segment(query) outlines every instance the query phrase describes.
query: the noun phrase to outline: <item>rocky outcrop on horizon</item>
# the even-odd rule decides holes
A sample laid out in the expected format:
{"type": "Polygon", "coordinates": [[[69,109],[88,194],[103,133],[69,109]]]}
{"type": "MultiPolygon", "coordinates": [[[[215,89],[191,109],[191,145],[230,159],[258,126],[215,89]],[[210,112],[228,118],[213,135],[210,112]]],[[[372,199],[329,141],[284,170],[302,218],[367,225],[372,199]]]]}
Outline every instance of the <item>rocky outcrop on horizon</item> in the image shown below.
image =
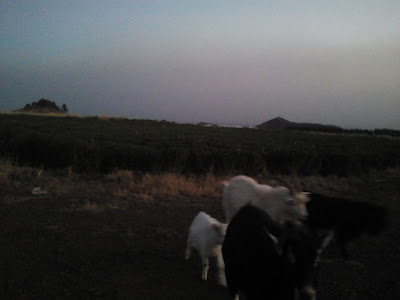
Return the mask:
{"type": "Polygon", "coordinates": [[[68,112],[67,106],[64,103],[60,109],[54,102],[47,99],[42,98],[37,102],[33,102],[32,104],[28,104],[23,108],[16,111],[21,112],[26,112],[45,113],[64,113],[68,112]]]}

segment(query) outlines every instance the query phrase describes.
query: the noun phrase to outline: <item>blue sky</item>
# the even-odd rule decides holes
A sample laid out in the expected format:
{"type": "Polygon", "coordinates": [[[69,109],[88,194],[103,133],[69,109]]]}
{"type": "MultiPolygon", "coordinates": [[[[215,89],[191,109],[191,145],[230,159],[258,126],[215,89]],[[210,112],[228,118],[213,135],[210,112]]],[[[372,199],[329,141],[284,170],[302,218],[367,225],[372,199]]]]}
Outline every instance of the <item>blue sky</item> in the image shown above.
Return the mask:
{"type": "Polygon", "coordinates": [[[14,110],[43,97],[67,106],[71,113],[90,115],[110,115],[193,123],[204,121],[221,124],[255,125],[278,116],[297,122],[312,122],[337,125],[347,128],[400,128],[400,1],[102,1],[70,1],[46,0],[36,1],[2,0],[0,4],[0,110],[14,110]]]}

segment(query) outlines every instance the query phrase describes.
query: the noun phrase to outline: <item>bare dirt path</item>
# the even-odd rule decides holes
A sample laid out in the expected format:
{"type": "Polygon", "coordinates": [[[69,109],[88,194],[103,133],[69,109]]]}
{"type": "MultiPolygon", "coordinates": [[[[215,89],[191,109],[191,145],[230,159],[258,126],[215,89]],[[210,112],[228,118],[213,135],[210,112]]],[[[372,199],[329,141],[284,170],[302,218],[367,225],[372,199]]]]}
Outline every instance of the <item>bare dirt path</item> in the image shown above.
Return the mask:
{"type": "MultiPolygon", "coordinates": [[[[223,221],[220,199],[176,199],[168,202],[136,203],[125,209],[107,209],[94,213],[90,211],[68,209],[69,200],[49,195],[36,196],[17,193],[13,202],[9,201],[11,189],[3,186],[0,197],[0,299],[47,299],[51,298],[102,299],[230,299],[226,289],[217,285],[215,277],[215,265],[211,264],[209,281],[200,281],[201,263],[195,252],[189,261],[183,260],[188,228],[193,218],[201,209],[223,221]]],[[[328,247],[318,268],[316,282],[318,299],[398,299],[400,292],[400,178],[396,177],[377,182],[371,181],[360,183],[354,187],[357,198],[383,203],[390,209],[390,223],[388,229],[378,237],[362,237],[349,246],[349,251],[352,259],[345,263],[340,257],[340,251],[333,245],[328,247]]],[[[92,194],[94,198],[109,196],[92,194]]]]}

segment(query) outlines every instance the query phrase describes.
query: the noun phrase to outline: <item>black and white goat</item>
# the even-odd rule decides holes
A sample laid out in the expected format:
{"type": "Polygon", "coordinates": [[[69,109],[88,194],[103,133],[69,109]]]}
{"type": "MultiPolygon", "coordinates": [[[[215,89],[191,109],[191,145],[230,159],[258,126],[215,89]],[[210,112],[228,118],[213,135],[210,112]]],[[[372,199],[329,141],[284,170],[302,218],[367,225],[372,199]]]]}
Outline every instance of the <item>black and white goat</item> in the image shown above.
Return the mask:
{"type": "Polygon", "coordinates": [[[311,199],[306,205],[308,212],[308,219],[305,223],[316,232],[324,232],[324,234],[328,234],[322,247],[321,251],[328,245],[331,240],[335,239],[340,245],[343,258],[348,260],[349,256],[346,250],[346,244],[350,241],[365,233],[370,234],[378,234],[385,227],[387,211],[384,207],[373,204],[363,201],[354,201],[331,197],[315,193],[311,193],[311,199]]]}
{"type": "Polygon", "coordinates": [[[303,299],[311,300],[316,298],[316,293],[312,285],[315,264],[320,243],[308,229],[302,225],[288,224],[282,225],[274,221],[266,211],[251,205],[246,205],[237,212],[228,226],[222,248],[222,252],[225,264],[225,273],[228,287],[232,297],[238,299],[240,291],[248,299],[295,299],[296,295],[303,299]]]}

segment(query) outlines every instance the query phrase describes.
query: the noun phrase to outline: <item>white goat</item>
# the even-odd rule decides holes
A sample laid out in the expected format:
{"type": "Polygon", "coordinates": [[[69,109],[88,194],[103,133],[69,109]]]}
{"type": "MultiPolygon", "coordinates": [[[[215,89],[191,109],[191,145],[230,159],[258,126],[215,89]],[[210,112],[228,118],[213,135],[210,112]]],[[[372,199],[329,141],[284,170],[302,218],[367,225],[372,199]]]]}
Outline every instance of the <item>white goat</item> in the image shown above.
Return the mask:
{"type": "Polygon", "coordinates": [[[185,253],[185,260],[189,259],[192,248],[196,249],[201,258],[203,267],[202,272],[202,279],[207,280],[209,265],[209,257],[215,257],[216,259],[218,270],[218,283],[224,286],[226,286],[225,270],[224,263],[221,251],[221,247],[224,239],[227,226],[226,224],[221,223],[204,212],[200,212],[194,219],[189,229],[189,233],[187,241],[187,245],[185,253]]]}
{"type": "Polygon", "coordinates": [[[227,224],[238,211],[242,207],[247,204],[251,204],[267,211],[274,221],[281,223],[283,223],[288,220],[296,221],[304,219],[307,217],[307,210],[305,204],[309,200],[306,193],[298,193],[294,196],[290,195],[288,188],[280,186],[274,187],[267,185],[258,184],[254,179],[243,175],[239,175],[229,180],[222,182],[222,189],[223,207],[225,214],[227,224]]]}

